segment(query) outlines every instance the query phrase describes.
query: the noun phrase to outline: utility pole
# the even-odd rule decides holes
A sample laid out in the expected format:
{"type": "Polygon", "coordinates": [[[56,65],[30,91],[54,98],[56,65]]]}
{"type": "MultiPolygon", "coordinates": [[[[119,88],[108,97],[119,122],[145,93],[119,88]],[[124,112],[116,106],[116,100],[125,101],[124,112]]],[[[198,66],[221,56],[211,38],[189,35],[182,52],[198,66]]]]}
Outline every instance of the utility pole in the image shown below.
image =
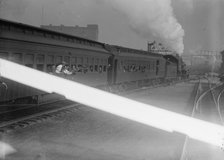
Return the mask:
{"type": "Polygon", "coordinates": [[[42,4],[41,17],[41,25],[44,25],[44,5],[42,4]]]}

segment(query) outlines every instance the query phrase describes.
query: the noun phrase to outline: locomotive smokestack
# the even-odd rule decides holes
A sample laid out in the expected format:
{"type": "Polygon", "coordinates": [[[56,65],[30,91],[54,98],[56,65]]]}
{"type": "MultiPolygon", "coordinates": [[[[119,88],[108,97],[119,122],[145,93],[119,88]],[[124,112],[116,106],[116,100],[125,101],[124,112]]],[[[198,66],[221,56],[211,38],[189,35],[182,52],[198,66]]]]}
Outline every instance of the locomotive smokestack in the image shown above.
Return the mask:
{"type": "Polygon", "coordinates": [[[147,46],[148,44],[148,52],[153,52],[155,49],[155,43],[157,42],[153,41],[152,43],[148,42],[147,46]]]}

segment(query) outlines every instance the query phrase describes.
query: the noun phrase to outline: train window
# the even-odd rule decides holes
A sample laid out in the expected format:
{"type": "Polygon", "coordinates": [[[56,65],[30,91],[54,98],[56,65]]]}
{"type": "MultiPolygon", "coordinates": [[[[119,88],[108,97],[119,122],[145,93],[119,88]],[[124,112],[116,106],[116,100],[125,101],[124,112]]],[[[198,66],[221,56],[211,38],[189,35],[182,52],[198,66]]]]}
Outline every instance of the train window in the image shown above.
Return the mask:
{"type": "Polygon", "coordinates": [[[88,59],[88,65],[92,65],[93,63],[92,62],[92,58],[90,56],[88,59]]]}
{"type": "Polygon", "coordinates": [[[42,64],[37,64],[36,67],[37,70],[42,71],[44,70],[44,65],[42,64]]]}
{"type": "Polygon", "coordinates": [[[99,64],[99,59],[97,57],[95,60],[95,64],[99,64]]]}
{"type": "Polygon", "coordinates": [[[90,43],[86,41],[85,40],[85,44],[89,46],[90,46],[90,43]]]}
{"type": "Polygon", "coordinates": [[[28,68],[33,68],[33,64],[25,64],[25,66],[30,67],[28,68]]]}
{"type": "Polygon", "coordinates": [[[26,54],[24,58],[24,63],[27,64],[33,64],[34,62],[34,55],[32,54],[26,54]]]}
{"type": "Polygon", "coordinates": [[[104,59],[104,63],[102,64],[107,65],[107,59],[104,59]]]}
{"type": "Polygon", "coordinates": [[[10,29],[9,25],[3,24],[1,24],[1,28],[5,30],[9,30],[10,29]]]}
{"type": "Polygon", "coordinates": [[[40,55],[40,54],[36,56],[36,63],[39,64],[43,64],[44,62],[44,55],[40,55]]]}
{"type": "Polygon", "coordinates": [[[125,66],[123,66],[123,71],[126,72],[128,71],[128,66],[123,65],[125,66]]]}
{"type": "Polygon", "coordinates": [[[58,35],[54,35],[54,39],[59,39],[59,36],[58,35]]]}
{"type": "Polygon", "coordinates": [[[69,56],[65,56],[64,59],[65,62],[69,65],[70,65],[70,57],[69,56]]]}
{"type": "Polygon", "coordinates": [[[60,64],[62,61],[62,56],[56,56],[55,62],[56,64],[60,64]]]}
{"type": "Polygon", "coordinates": [[[152,69],[154,72],[155,68],[155,64],[153,60],[152,65],[152,69]]]}
{"type": "Polygon", "coordinates": [[[83,68],[83,67],[80,63],[77,68],[77,72],[82,72],[83,68]]]}
{"type": "Polygon", "coordinates": [[[20,28],[13,26],[10,27],[12,31],[16,32],[20,32],[24,31],[20,28]]]}
{"type": "Polygon", "coordinates": [[[34,35],[39,36],[43,36],[43,33],[40,31],[34,31],[34,35]]]}
{"type": "Polygon", "coordinates": [[[88,71],[88,66],[87,65],[83,65],[83,73],[87,73],[88,71]]]}
{"type": "Polygon", "coordinates": [[[56,69],[56,66],[53,64],[47,64],[47,72],[50,73],[54,73],[56,69]]]}
{"type": "Polygon", "coordinates": [[[159,60],[157,60],[156,63],[156,65],[159,65],[159,60]]]}
{"type": "Polygon", "coordinates": [[[0,52],[0,58],[7,59],[8,59],[8,53],[4,52],[0,52]]]}
{"type": "Polygon", "coordinates": [[[103,67],[103,72],[106,72],[107,70],[107,66],[105,64],[103,67]]]}
{"type": "Polygon", "coordinates": [[[122,70],[123,66],[123,61],[121,59],[120,64],[120,70],[122,70]]]}
{"type": "Polygon", "coordinates": [[[81,40],[77,39],[76,42],[79,44],[81,44],[81,40]]]}
{"type": "Polygon", "coordinates": [[[141,65],[139,65],[137,70],[139,71],[137,72],[141,72],[141,65]]]}
{"type": "Polygon", "coordinates": [[[156,75],[158,75],[158,74],[159,69],[157,65],[156,67],[156,75]]]}
{"type": "Polygon", "coordinates": [[[22,53],[13,53],[11,59],[13,61],[17,63],[22,63],[22,53]]]}
{"type": "Polygon", "coordinates": [[[76,57],[71,57],[71,64],[76,64],[76,57]]]}
{"type": "Polygon", "coordinates": [[[83,58],[84,60],[84,64],[87,65],[88,65],[88,60],[89,62],[88,57],[83,58]]]}
{"type": "Polygon", "coordinates": [[[99,73],[102,73],[103,72],[103,68],[101,64],[99,67],[99,73]]]}
{"type": "Polygon", "coordinates": [[[65,36],[61,36],[61,40],[66,41],[66,37],[65,36]]]}
{"type": "Polygon", "coordinates": [[[98,65],[95,65],[95,72],[98,72],[98,65]]]}
{"type": "Polygon", "coordinates": [[[54,62],[54,56],[52,55],[48,55],[46,58],[46,63],[49,64],[53,64],[54,62]]]}
{"type": "Polygon", "coordinates": [[[81,57],[77,57],[77,63],[79,64],[83,64],[83,58],[81,57]]]}
{"type": "Polygon", "coordinates": [[[50,34],[46,33],[45,32],[45,37],[50,38],[51,37],[50,34]]]}
{"type": "Polygon", "coordinates": [[[93,65],[91,65],[89,66],[90,72],[91,72],[95,71],[93,69],[93,65]]]}
{"type": "Polygon", "coordinates": [[[130,67],[130,72],[134,72],[135,70],[135,64],[132,64],[130,67]]]}
{"type": "Polygon", "coordinates": [[[71,64],[71,69],[73,73],[77,72],[78,71],[76,65],[74,63],[72,66],[71,64]]]}
{"type": "Polygon", "coordinates": [[[143,72],[145,72],[146,68],[146,66],[143,66],[142,71],[143,72]]]}
{"type": "Polygon", "coordinates": [[[68,38],[69,43],[70,42],[73,42],[73,39],[72,38],[68,38]]]}

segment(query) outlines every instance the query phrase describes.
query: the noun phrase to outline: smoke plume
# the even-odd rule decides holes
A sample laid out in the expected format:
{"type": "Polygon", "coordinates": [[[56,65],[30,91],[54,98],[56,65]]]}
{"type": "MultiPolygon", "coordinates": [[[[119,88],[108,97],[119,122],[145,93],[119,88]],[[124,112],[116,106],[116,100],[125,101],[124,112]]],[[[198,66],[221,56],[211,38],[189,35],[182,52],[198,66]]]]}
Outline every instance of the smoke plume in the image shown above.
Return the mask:
{"type": "Polygon", "coordinates": [[[131,28],[140,35],[145,38],[149,38],[152,34],[157,37],[161,39],[168,47],[180,54],[182,54],[184,49],[183,39],[184,33],[184,31],[182,27],[178,22],[174,15],[173,10],[171,3],[171,0],[109,0],[109,3],[118,11],[125,15],[129,20],[131,28]]]}

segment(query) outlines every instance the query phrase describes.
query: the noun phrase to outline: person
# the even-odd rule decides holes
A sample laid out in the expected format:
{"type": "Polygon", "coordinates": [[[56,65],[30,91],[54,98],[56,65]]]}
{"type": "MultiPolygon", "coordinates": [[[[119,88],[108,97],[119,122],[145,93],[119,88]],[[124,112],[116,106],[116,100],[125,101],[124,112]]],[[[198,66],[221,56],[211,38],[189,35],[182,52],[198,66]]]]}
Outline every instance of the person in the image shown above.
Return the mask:
{"type": "Polygon", "coordinates": [[[59,74],[62,73],[63,64],[59,64],[58,66],[57,64],[57,68],[56,66],[55,72],[59,74]]]}
{"type": "Polygon", "coordinates": [[[100,65],[99,68],[99,73],[102,73],[102,65],[100,65]]]}
{"type": "Polygon", "coordinates": [[[54,74],[56,70],[56,66],[53,64],[54,65],[49,65],[47,68],[48,73],[50,74],[54,74]]]}
{"type": "Polygon", "coordinates": [[[53,64],[51,68],[53,74],[54,72],[55,74],[56,69],[56,65],[53,64]]]}
{"type": "Polygon", "coordinates": [[[59,74],[62,73],[63,73],[64,67],[65,69],[66,62],[62,61],[61,63],[56,66],[56,68],[55,72],[59,74]]]}
{"type": "Polygon", "coordinates": [[[73,73],[68,70],[70,70],[68,65],[66,65],[62,67],[62,72],[67,75],[71,75],[73,73]]]}
{"type": "Polygon", "coordinates": [[[77,71],[77,69],[76,65],[72,65],[72,72],[71,70],[72,74],[74,74],[75,75],[77,71]]]}
{"type": "Polygon", "coordinates": [[[6,89],[7,91],[8,87],[7,84],[4,82],[0,80],[0,85],[3,85],[6,89]]]}

